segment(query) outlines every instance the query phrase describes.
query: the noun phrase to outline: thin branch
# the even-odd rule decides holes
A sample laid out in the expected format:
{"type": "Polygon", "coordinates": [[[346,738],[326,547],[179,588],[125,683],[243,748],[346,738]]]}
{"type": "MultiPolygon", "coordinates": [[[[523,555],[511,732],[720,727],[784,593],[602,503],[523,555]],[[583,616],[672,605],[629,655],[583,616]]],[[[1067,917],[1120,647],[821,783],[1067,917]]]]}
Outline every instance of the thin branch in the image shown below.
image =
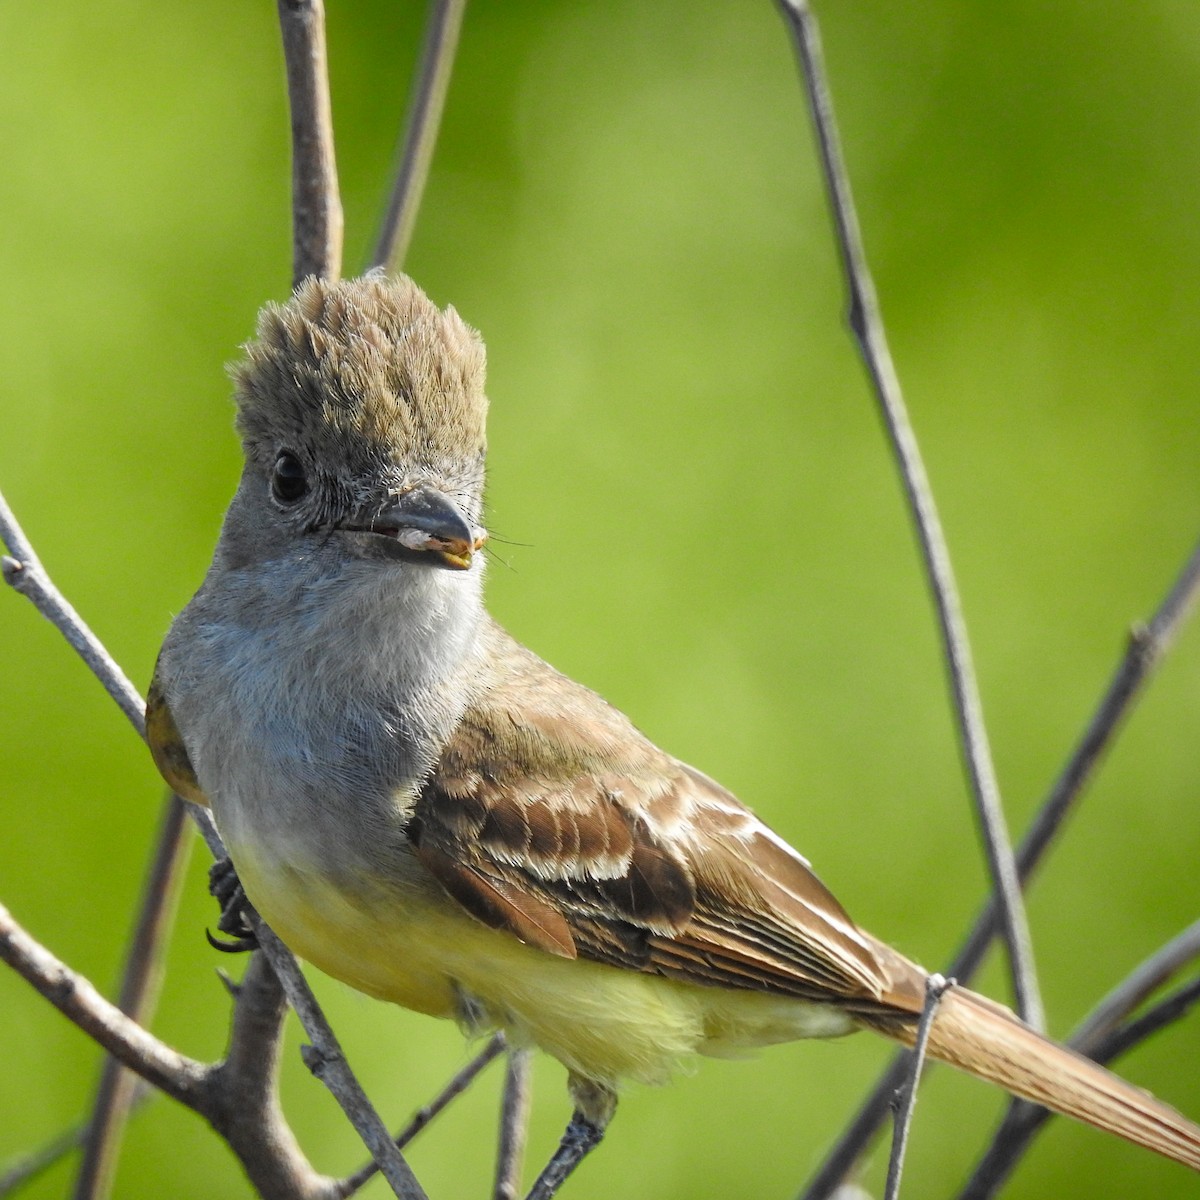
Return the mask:
{"type": "Polygon", "coordinates": [[[523,1194],[520,1187],[532,1097],[531,1051],[523,1047],[509,1050],[503,1094],[496,1172],[493,1193],[494,1200],[516,1200],[523,1194]]]}
{"type": "MultiPolygon", "coordinates": [[[[1200,1000],[1200,977],[1194,978],[1133,1019],[1126,1019],[1152,994],[1200,956],[1200,924],[1199,920],[1140,964],[1099,1003],[1073,1033],[1067,1044],[1099,1063],[1108,1064],[1161,1029],[1185,1016],[1200,1000]]],[[[1053,1114],[1041,1106],[1021,1100],[1011,1102],[990,1144],[960,1194],[960,1200],[988,1200],[1010,1176],[1034,1138],[1053,1114]]]]}
{"type": "Polygon", "coordinates": [[[169,1095],[200,1112],[210,1068],[183,1055],[153,1036],[103,997],[86,978],[72,971],[26,932],[0,904],[0,960],[6,962],[71,1021],[132,1070],[169,1095]]]}
{"type": "MultiPolygon", "coordinates": [[[[1200,546],[1198,542],[1150,621],[1135,627],[1105,693],[1061,773],[1040,808],[1017,853],[1018,873],[1023,883],[1029,880],[1051,846],[1124,720],[1142,694],[1147,683],[1200,597],[1200,546]]],[[[901,1051],[893,1059],[804,1192],[804,1200],[826,1200],[841,1183],[886,1118],[891,1098],[906,1076],[909,1051],[901,1051]]],[[[966,984],[973,977],[999,927],[998,908],[994,895],[985,906],[946,973],[966,984]]]]}
{"type": "Polygon", "coordinates": [[[1108,1040],[1135,1010],[1173,977],[1200,957],[1200,921],[1199,919],[1145,960],[1100,1001],[1072,1035],[1070,1045],[1089,1057],[1097,1057],[1108,1040]]]}
{"type": "Polygon", "coordinates": [[[292,146],[293,287],[310,275],[336,280],[341,270],[343,222],[335,159],[326,52],[323,0],[278,0],[278,11],[287,76],[292,146]]]}
{"type": "MultiPolygon", "coordinates": [[[[1092,718],[1021,843],[1017,853],[1018,874],[1023,883],[1029,879],[1096,770],[1104,754],[1156,668],[1200,598],[1200,542],[1197,543],[1161,604],[1147,623],[1135,625],[1129,635],[1127,647],[1092,718]]],[[[998,908],[993,894],[969,934],[949,971],[966,980],[975,972],[998,928],[998,908]]]]}
{"type": "Polygon", "coordinates": [[[1115,1028],[1098,1043],[1095,1057],[1097,1062],[1108,1063],[1170,1024],[1186,1016],[1195,1005],[1200,1002],[1200,975],[1164,998],[1140,1016],[1115,1028]]]}
{"type": "Polygon", "coordinates": [[[816,20],[805,0],[777,0],[794,38],[810,110],[818,136],[821,160],[837,230],[837,238],[850,295],[848,318],[869,374],[901,473],[937,611],[961,742],[994,889],[1000,898],[1018,1012],[1033,1029],[1044,1029],[1045,1019],[1034,966],[1031,941],[998,785],[990,753],[964,620],[942,527],[890,353],[866,259],[832,109],[816,20]]]}
{"type": "MultiPolygon", "coordinates": [[[[482,1050],[453,1077],[430,1103],[422,1107],[394,1139],[398,1148],[402,1150],[455,1099],[466,1091],[482,1071],[505,1050],[505,1039],[503,1033],[492,1034],[482,1050]]],[[[341,1181],[337,1195],[346,1198],[355,1193],[379,1171],[378,1165],[372,1161],[341,1181]]]]}
{"type": "Polygon", "coordinates": [[[88,1132],[89,1123],[82,1120],[56,1135],[44,1145],[23,1155],[10,1163],[0,1174],[0,1200],[4,1200],[35,1179],[82,1145],[88,1132]]]}
{"type": "MultiPolygon", "coordinates": [[[[264,1200],[336,1200],[336,1183],[313,1172],[283,1120],[273,1094],[274,1060],[265,1066],[255,1060],[278,1052],[263,1036],[263,1027],[283,1014],[277,998],[279,989],[265,964],[259,964],[257,986],[241,989],[230,1059],[213,1067],[185,1057],[153,1036],[100,995],[87,979],[74,972],[34,940],[0,905],[0,960],[10,965],[79,1028],[144,1079],[208,1120],[237,1154],[264,1200]],[[257,997],[256,1007],[246,1001],[257,997]]],[[[253,961],[247,975],[253,976],[257,967],[253,961]]]]}
{"type": "MultiPolygon", "coordinates": [[[[164,804],[159,834],[144,889],[118,1000],[120,1010],[144,1027],[149,1025],[161,985],[163,953],[173,925],[179,892],[191,847],[185,805],[179,797],[169,794],[164,804]]],[[[111,1057],[105,1062],[84,1145],[84,1154],[74,1191],[75,1200],[92,1200],[110,1194],[122,1135],[137,1092],[137,1079],[111,1057]]]]}
{"type": "Polygon", "coordinates": [[[408,251],[428,176],[454,63],[466,0],[430,0],[430,8],[418,72],[410,99],[407,120],[391,195],[371,263],[371,267],[386,267],[390,274],[401,273],[408,251]]]}
{"type": "Polygon", "coordinates": [[[62,594],[52,583],[4,497],[0,493],[0,537],[13,557],[4,556],[0,563],[4,581],[31,601],[40,613],[56,626],[143,738],[145,705],[132,683],[62,594]]]}
{"type": "Polygon", "coordinates": [[[883,1200],[898,1200],[905,1155],[917,1097],[918,1087],[925,1061],[928,1040],[936,1012],[947,989],[955,985],[955,981],[936,974],[927,976],[925,1001],[913,1049],[909,1054],[910,1066],[908,1079],[897,1098],[898,1104],[883,1200]]]}

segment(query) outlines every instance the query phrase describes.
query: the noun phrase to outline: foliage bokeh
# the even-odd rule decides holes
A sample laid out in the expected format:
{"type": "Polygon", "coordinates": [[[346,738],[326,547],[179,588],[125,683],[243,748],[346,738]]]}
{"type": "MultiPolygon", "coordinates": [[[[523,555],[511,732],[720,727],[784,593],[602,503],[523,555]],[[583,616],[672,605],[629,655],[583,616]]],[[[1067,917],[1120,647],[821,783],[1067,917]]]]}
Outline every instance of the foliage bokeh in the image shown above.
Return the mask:
{"type": "MultiPolygon", "coordinates": [[[[924,587],[893,471],[842,316],[842,288],[789,44],[770,3],[478,2],[471,10],[410,270],[484,332],[490,348],[492,607],[520,638],[627,710],[654,739],[727,783],[806,853],[860,922],[932,966],[945,962],[985,888],[924,587]]],[[[1014,829],[1021,830],[1099,696],[1130,622],[1151,612],[1200,529],[1200,153],[1200,9],[1177,0],[1149,0],[1134,12],[1083,3],[994,5],[869,3],[819,8],[845,144],[885,315],[959,570],[1000,777],[1014,829]]],[[[1,73],[0,481],[59,584],[143,688],[164,629],[202,576],[238,466],[223,366],[289,277],[287,121],[272,4],[68,3],[0,8],[1,73]]],[[[112,989],[161,799],[142,746],[58,637],[18,596],[0,595],[0,899],[67,962],[112,989]]],[[[1167,663],[1033,894],[1030,913],[1053,1031],[1063,1035],[1099,994],[1197,914],[1200,638],[1192,629],[1167,663]]],[[[779,1047],[748,1063],[705,1062],[671,1089],[631,1091],[605,1145],[570,1185],[571,1197],[787,1195],[797,1190],[887,1052],[865,1035],[839,1044],[779,1047]]],[[[332,79],[352,271],[373,239],[424,6],[359,0],[330,12],[332,79]]],[[[0,1092],[0,1163],[80,1116],[98,1065],[96,1050],[15,977],[0,972],[7,1055],[0,1092]]],[[[467,1056],[459,1032],[317,981],[367,1090],[397,1124],[467,1056]]],[[[117,1196],[236,1197],[249,1192],[229,1154],[191,1115],[159,1100],[132,1123],[117,1196]]],[[[1010,1196],[1200,1195],[1183,1170],[1059,1121],[1015,1178],[1010,1196]]],[[[155,1030],[193,1055],[218,1055],[228,1008],[201,931],[214,917],[195,855],[155,1030]]],[[[999,1106],[998,1095],[942,1070],[926,1083],[909,1160],[912,1194],[944,1194],[960,1179],[999,1106]]],[[[494,1144],[497,1072],[415,1147],[412,1161],[432,1196],[483,1194],[494,1144]]],[[[1130,1077],[1200,1117],[1200,1024],[1193,1018],[1124,1061],[1130,1077]]],[[[319,1167],[348,1170],[362,1149],[291,1053],[285,1102],[319,1167]]],[[[548,1152],[568,1112],[559,1067],[539,1063],[530,1165],[548,1152]]],[[[70,1168],[61,1165],[27,1194],[61,1196],[70,1168]]],[[[1007,995],[995,964],[984,982],[1007,995]]]]}

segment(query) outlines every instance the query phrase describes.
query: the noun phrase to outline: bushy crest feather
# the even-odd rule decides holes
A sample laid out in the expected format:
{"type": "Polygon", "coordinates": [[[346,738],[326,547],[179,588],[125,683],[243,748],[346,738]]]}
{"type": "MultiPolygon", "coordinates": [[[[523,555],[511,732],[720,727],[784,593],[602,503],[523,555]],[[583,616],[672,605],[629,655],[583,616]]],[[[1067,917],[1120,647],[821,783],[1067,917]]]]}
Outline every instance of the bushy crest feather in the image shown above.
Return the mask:
{"type": "Polygon", "coordinates": [[[452,306],[441,311],[411,279],[372,273],[360,278],[335,282],[307,278],[285,304],[268,304],[259,315],[256,339],[245,346],[245,358],[231,368],[238,408],[237,425],[249,457],[267,466],[283,445],[320,446],[331,438],[363,444],[383,460],[401,456],[410,463],[481,462],[485,451],[485,348],[477,332],[464,323],[452,306]]]}

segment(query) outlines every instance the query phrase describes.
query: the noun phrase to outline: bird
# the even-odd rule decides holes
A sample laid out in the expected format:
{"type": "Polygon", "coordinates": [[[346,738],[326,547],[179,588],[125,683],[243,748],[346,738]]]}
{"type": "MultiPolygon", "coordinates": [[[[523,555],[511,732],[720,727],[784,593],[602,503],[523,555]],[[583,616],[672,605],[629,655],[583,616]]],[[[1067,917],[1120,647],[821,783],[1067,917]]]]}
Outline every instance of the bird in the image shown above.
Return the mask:
{"type": "MultiPolygon", "coordinates": [[[[837,1037],[863,1027],[910,1046],[926,1001],[927,971],[857,925],[802,855],[717,782],[658,748],[598,694],[558,672],[507,633],[484,607],[485,349],[479,334],[406,277],[375,272],[350,280],[304,279],[284,303],[266,305],[232,375],[245,464],[205,580],[167,632],[147,698],[147,736],[157,768],[181,796],[210,807],[246,899],[299,957],[366,994],[479,1031],[501,1028],[514,1045],[536,1045],[564,1064],[574,1111],[560,1144],[528,1196],[548,1200],[604,1134],[625,1083],[663,1083],[694,1056],[737,1054],[793,1039],[837,1037]]],[[[1200,1171],[1200,1129],[1164,1103],[1026,1026],[1007,1008],[960,986],[944,993],[928,1034],[930,1056],[1200,1171]]]]}

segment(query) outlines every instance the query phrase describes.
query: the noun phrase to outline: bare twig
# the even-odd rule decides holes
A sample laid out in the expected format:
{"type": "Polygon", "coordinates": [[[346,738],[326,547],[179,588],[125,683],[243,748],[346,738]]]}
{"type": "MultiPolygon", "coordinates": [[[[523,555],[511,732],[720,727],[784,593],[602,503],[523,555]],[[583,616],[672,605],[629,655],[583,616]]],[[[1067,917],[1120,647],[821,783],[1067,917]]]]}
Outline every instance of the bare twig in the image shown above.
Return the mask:
{"type": "MultiPolygon", "coordinates": [[[[453,1077],[430,1103],[422,1107],[394,1139],[398,1148],[402,1150],[438,1115],[470,1086],[482,1071],[505,1050],[504,1034],[499,1032],[492,1035],[482,1050],[453,1077]]],[[[339,1197],[348,1197],[358,1190],[378,1172],[378,1165],[372,1161],[341,1182],[338,1193],[339,1197]]]]}
{"type": "Polygon", "coordinates": [[[277,995],[279,990],[265,964],[249,969],[252,985],[241,989],[230,1059],[214,1067],[183,1056],[151,1035],[98,993],[87,979],[70,970],[22,929],[5,909],[0,906],[0,956],[83,1031],[141,1077],[208,1120],[222,1134],[243,1163],[263,1200],[336,1200],[335,1182],[312,1171],[279,1113],[271,1088],[277,1047],[262,1037],[262,1023],[279,1020],[271,988],[261,985],[264,973],[277,995]],[[256,1022],[250,1037],[243,1034],[250,1022],[256,1022]],[[256,1060],[265,1054],[270,1060],[265,1066],[256,1060]]]}
{"type": "MultiPolygon", "coordinates": [[[[1156,612],[1146,624],[1136,624],[1130,632],[1127,647],[1091,720],[1020,844],[1017,854],[1018,874],[1023,883],[1030,877],[1093,774],[1116,733],[1200,597],[1200,546],[1198,542],[1156,612]]],[[[960,978],[967,979],[977,968],[998,928],[998,906],[993,894],[949,969],[960,978]]]]}
{"type": "Polygon", "coordinates": [[[1168,995],[1137,1018],[1124,1023],[1113,1030],[1098,1042],[1095,1055],[1097,1062],[1108,1063],[1151,1036],[1167,1025],[1181,1019],[1200,1001],[1200,975],[1168,995]]]}
{"type": "Polygon", "coordinates": [[[890,353],[866,259],[832,109],[816,20],[805,0],[778,0],[795,42],[837,230],[837,238],[850,295],[848,318],[869,374],[901,472],[937,612],[961,740],[993,884],[1000,902],[1018,1012],[1030,1026],[1040,1030],[1045,1023],[1033,960],[1032,947],[1015,864],[987,738],[967,634],[945,538],[890,353]]]}
{"type": "Polygon", "coordinates": [[[200,1095],[206,1084],[209,1068],[165,1045],[101,996],[87,979],[75,973],[31,937],[13,918],[8,910],[0,904],[0,957],[85,1033],[146,1080],[189,1107],[198,1109],[202,1103],[200,1095]]]}
{"type": "MultiPolygon", "coordinates": [[[[1200,924],[1199,920],[1143,962],[1096,1006],[1069,1039],[1068,1045],[1100,1063],[1106,1065],[1168,1024],[1181,1019],[1200,999],[1200,977],[1194,978],[1133,1019],[1127,1019],[1145,999],[1200,956],[1200,924]]],[[[1012,1101],[991,1142],[960,1194],[960,1200],[988,1200],[1007,1180],[1037,1133],[1054,1114],[1041,1106],[1024,1101],[1012,1101]]]]}
{"type": "Polygon", "coordinates": [[[910,1063],[909,1076],[899,1095],[884,1195],[884,1200],[898,1200],[904,1160],[930,1033],[933,1021],[945,991],[954,985],[954,980],[945,978],[938,974],[930,974],[926,980],[926,997],[913,1048],[909,1055],[910,1063]]]}
{"type": "MultiPolygon", "coordinates": [[[[1162,656],[1166,653],[1200,596],[1200,544],[1196,546],[1149,623],[1136,626],[1105,693],[1064,768],[1041,807],[1017,852],[1018,873],[1023,883],[1032,876],[1097,767],[1126,715],[1131,711],[1162,656]]],[[[901,1051],[893,1059],[804,1192],[804,1200],[823,1200],[832,1194],[886,1118],[890,1099],[906,1076],[909,1051],[901,1051]]],[[[976,971],[999,925],[995,897],[990,898],[946,973],[967,984],[976,971]]]]}
{"type": "Polygon", "coordinates": [[[429,172],[454,63],[466,0],[430,0],[430,8],[418,72],[410,99],[405,132],[399,153],[393,188],[371,263],[371,267],[386,267],[391,274],[400,274],[408,251],[429,172]]]}
{"type": "Polygon", "coordinates": [[[292,144],[293,232],[293,287],[310,275],[336,280],[341,270],[343,219],[336,169],[326,55],[323,0],[278,0],[278,10],[287,75],[292,144]]]}
{"type": "Polygon", "coordinates": [[[144,704],[133,685],[104,647],[50,580],[33,548],[4,498],[0,493],[0,536],[12,557],[5,556],[0,564],[5,582],[31,601],[40,613],[56,626],[137,730],[144,737],[144,704]]]}
{"type": "Polygon", "coordinates": [[[1174,976],[1200,956],[1200,921],[1196,921],[1144,961],[1101,1000],[1073,1034],[1069,1044],[1090,1057],[1096,1057],[1109,1038],[1135,1010],[1174,976]]]}
{"type": "Polygon", "coordinates": [[[532,1096],[531,1051],[523,1047],[509,1050],[503,1094],[496,1173],[493,1194],[494,1200],[516,1200],[522,1194],[520,1186],[532,1096]]]}
{"type": "MultiPolygon", "coordinates": [[[[146,1027],[157,1002],[162,976],[162,956],[172,927],[179,891],[191,846],[185,807],[181,798],[170,794],[165,801],[159,834],[143,892],[137,924],[131,942],[118,1004],[122,1012],[146,1027]]],[[[84,1144],[83,1159],[74,1189],[75,1200],[90,1200],[109,1195],[123,1131],[137,1092],[137,1080],[113,1058],[106,1059],[84,1144]]]]}

